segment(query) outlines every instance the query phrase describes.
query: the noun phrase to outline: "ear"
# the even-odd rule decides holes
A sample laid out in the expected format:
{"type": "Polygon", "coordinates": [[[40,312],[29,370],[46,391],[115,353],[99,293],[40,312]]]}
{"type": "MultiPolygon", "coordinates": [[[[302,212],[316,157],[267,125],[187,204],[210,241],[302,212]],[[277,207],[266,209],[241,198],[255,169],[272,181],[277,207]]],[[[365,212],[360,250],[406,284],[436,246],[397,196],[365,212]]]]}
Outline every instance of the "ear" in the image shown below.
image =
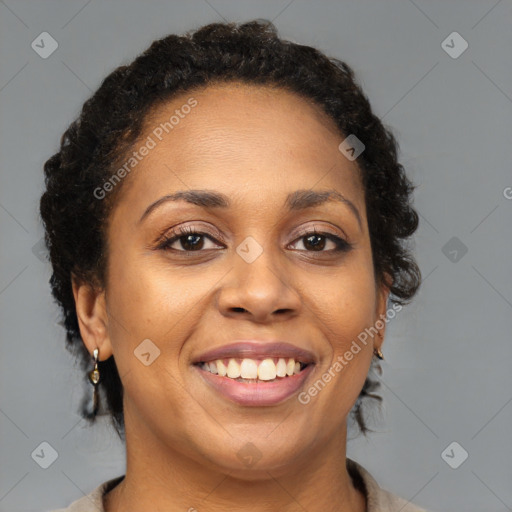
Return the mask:
{"type": "Polygon", "coordinates": [[[80,332],[83,341],[92,357],[95,348],[99,348],[99,361],[107,360],[113,353],[108,331],[108,318],[106,310],[105,297],[105,292],[95,288],[90,284],[81,281],[72,274],[72,286],[80,332]]]}
{"type": "Polygon", "coordinates": [[[380,336],[376,337],[374,345],[374,348],[381,349],[384,338],[386,326],[387,306],[388,297],[390,292],[390,288],[392,284],[392,277],[386,272],[381,282],[377,284],[376,317],[376,323],[380,320],[379,325],[383,322],[384,326],[379,330],[380,336]]]}

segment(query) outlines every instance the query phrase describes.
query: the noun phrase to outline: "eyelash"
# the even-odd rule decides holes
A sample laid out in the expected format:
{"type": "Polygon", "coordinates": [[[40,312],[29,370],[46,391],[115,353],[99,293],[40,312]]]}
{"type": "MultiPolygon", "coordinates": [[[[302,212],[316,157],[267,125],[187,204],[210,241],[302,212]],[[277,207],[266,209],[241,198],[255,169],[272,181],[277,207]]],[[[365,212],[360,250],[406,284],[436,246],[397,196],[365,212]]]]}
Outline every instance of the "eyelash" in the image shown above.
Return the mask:
{"type": "MultiPolygon", "coordinates": [[[[181,238],[191,235],[197,235],[206,237],[215,243],[215,239],[208,233],[196,230],[193,226],[186,226],[182,227],[179,227],[168,235],[164,235],[156,249],[172,251],[183,253],[203,252],[204,249],[193,251],[171,249],[170,246],[181,238]]],[[[310,231],[303,231],[294,241],[302,239],[312,235],[321,236],[326,238],[332,241],[336,244],[336,248],[326,251],[313,251],[301,250],[304,252],[309,252],[332,253],[347,252],[353,248],[354,245],[337,236],[327,232],[319,232],[314,228],[310,231]]]]}

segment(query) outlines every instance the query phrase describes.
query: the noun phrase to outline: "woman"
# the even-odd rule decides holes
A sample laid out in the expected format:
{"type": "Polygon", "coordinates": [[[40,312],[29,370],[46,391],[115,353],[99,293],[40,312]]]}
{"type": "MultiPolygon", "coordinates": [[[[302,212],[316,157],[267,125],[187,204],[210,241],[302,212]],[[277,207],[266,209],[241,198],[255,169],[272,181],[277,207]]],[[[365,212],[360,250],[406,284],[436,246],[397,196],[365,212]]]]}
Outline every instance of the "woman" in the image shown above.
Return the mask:
{"type": "Polygon", "coordinates": [[[102,512],[171,510],[324,511],[420,511],[415,505],[380,488],[366,469],[346,457],[347,423],[351,413],[364,434],[368,431],[361,407],[378,385],[368,377],[370,369],[378,369],[386,323],[418,290],[421,272],[403,243],[417,229],[418,217],[411,205],[412,185],[397,160],[397,142],[373,113],[349,66],[314,49],[279,39],[272,23],[258,21],[242,24],[212,24],[181,37],[171,35],[157,41],[129,65],[120,67],[108,76],[62,137],[61,149],[45,163],[46,188],[40,206],[53,268],[52,291],[63,312],[68,343],[83,348],[83,363],[93,387],[93,403],[83,416],[94,420],[101,401],[126,445],[126,474],[104,483],[65,510],[102,512]]]}

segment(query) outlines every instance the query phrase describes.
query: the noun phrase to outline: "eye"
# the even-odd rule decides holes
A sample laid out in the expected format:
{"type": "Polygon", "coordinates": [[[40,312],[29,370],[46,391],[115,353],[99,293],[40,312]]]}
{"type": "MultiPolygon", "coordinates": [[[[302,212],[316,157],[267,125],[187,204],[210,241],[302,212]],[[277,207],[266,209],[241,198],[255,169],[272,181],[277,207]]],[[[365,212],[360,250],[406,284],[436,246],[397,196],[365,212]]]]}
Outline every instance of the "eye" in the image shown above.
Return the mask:
{"type": "Polygon", "coordinates": [[[296,241],[302,241],[302,245],[307,249],[299,249],[301,250],[305,250],[309,252],[339,252],[341,251],[346,252],[352,248],[352,244],[341,238],[330,233],[320,232],[313,230],[302,234],[296,241]],[[334,247],[334,248],[327,250],[323,250],[328,244],[329,241],[334,247]],[[311,250],[308,249],[309,246],[311,250]]]}
{"type": "Polygon", "coordinates": [[[180,252],[190,252],[199,251],[203,249],[210,249],[215,247],[205,247],[205,240],[212,242],[214,241],[213,237],[206,233],[196,230],[194,227],[188,226],[178,228],[169,234],[164,236],[158,246],[158,249],[167,250],[172,250],[180,252]],[[182,249],[178,249],[171,247],[177,242],[181,245],[182,249]]]}
{"type": "MultiPolygon", "coordinates": [[[[157,248],[163,250],[170,250],[183,253],[192,252],[217,248],[222,248],[222,246],[218,245],[214,237],[208,233],[200,231],[192,226],[182,226],[163,236],[157,248]],[[180,245],[181,249],[172,246],[174,245],[180,245]],[[208,248],[208,242],[213,245],[208,248]]],[[[306,231],[290,245],[292,246],[301,242],[304,248],[299,250],[309,252],[321,252],[325,253],[338,252],[347,252],[352,248],[352,244],[341,238],[331,233],[323,232],[317,232],[315,228],[313,231],[306,231]],[[331,249],[324,250],[330,243],[332,247],[331,249]]]]}

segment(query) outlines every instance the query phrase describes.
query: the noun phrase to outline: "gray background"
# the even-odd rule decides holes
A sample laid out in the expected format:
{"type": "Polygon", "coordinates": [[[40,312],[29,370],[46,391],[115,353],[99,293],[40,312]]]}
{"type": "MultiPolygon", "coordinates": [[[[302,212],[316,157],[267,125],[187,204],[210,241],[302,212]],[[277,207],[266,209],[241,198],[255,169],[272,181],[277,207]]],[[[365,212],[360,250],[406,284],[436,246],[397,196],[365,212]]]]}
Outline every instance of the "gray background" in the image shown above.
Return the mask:
{"type": "Polygon", "coordinates": [[[315,1],[147,1],[4,1],[0,2],[0,153],[1,163],[0,222],[1,227],[0,320],[2,355],[0,362],[0,510],[12,512],[44,510],[65,506],[103,481],[124,473],[123,447],[106,423],[90,430],[76,412],[82,393],[82,375],[64,346],[64,331],[57,324],[59,313],[49,289],[50,267],[38,250],[42,232],[37,210],[43,182],[42,164],[57,150],[58,138],[102,79],[116,66],[130,61],[156,38],[219,20],[239,21],[257,18],[273,19],[283,37],[320,48],[352,65],[376,112],[400,139],[402,163],[418,187],[414,200],[422,220],[415,239],[415,251],[426,281],[416,299],[389,325],[383,351],[383,415],[369,441],[361,437],[349,442],[348,455],[366,467],[383,487],[434,511],[512,511],[512,445],[510,438],[512,416],[511,325],[512,292],[511,253],[512,177],[510,171],[510,136],[512,132],[511,1],[315,1]],[[30,46],[42,31],[48,31],[60,46],[48,59],[42,59],[30,46]],[[49,469],[42,469],[30,455],[45,440],[59,453],[49,469]],[[470,44],[458,58],[451,58],[440,44],[455,30],[470,44]],[[461,445],[449,454],[456,463],[465,449],[470,457],[455,470],[440,455],[453,440],[461,445]]]}

